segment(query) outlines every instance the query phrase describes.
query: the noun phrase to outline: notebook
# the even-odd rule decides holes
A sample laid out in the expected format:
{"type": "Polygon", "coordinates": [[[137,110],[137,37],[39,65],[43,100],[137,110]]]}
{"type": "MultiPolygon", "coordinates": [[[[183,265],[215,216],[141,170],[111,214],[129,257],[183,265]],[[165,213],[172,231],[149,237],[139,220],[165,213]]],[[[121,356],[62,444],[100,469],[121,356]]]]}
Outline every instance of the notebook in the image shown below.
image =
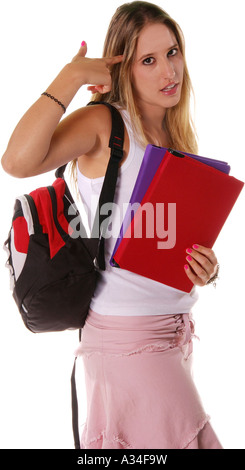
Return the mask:
{"type": "Polygon", "coordinates": [[[244,185],[243,182],[217,169],[189,156],[172,151],[166,150],[164,155],[141,201],[141,205],[135,213],[114,253],[114,262],[116,266],[128,270],[185,292],[190,292],[193,285],[184,272],[186,249],[196,243],[211,248],[219,234],[244,185]]]}
{"type": "MultiPolygon", "coordinates": [[[[149,144],[146,148],[142,162],[134,188],[130,199],[129,206],[124,218],[117,241],[116,241],[110,261],[111,266],[115,266],[114,255],[119,245],[121,240],[133,217],[133,213],[131,210],[131,206],[142,201],[142,199],[158,168],[168,149],[163,147],[160,147],[149,144]]],[[[183,152],[183,154],[214,167],[227,174],[230,172],[230,167],[227,162],[217,160],[183,152]]],[[[169,149],[172,153],[174,150],[169,149]]],[[[179,152],[174,151],[175,153],[179,152]]]]}

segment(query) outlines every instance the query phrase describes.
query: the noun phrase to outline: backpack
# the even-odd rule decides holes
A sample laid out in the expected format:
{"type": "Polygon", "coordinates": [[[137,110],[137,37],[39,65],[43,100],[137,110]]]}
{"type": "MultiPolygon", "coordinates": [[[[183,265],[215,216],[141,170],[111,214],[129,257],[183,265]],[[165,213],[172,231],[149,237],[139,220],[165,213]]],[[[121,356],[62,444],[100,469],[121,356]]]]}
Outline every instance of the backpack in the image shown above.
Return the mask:
{"type": "MultiPolygon", "coordinates": [[[[81,329],[84,325],[96,284],[98,272],[98,268],[105,270],[104,251],[104,236],[107,226],[103,222],[106,216],[101,215],[101,208],[105,203],[113,202],[119,163],[123,155],[124,125],[119,111],[109,103],[101,102],[110,109],[112,118],[112,129],[109,144],[111,154],[99,200],[96,216],[91,238],[88,238],[83,222],[64,177],[65,165],[57,169],[55,174],[56,178],[52,186],[39,188],[30,193],[18,197],[15,202],[12,224],[8,238],[5,243],[9,256],[7,264],[10,270],[13,296],[26,327],[34,333],[61,331],[68,329],[81,329]],[[99,220],[99,229],[95,225],[99,220]],[[75,230],[78,224],[80,230],[75,230]]],[[[99,103],[91,101],[90,105],[99,103]]]]}

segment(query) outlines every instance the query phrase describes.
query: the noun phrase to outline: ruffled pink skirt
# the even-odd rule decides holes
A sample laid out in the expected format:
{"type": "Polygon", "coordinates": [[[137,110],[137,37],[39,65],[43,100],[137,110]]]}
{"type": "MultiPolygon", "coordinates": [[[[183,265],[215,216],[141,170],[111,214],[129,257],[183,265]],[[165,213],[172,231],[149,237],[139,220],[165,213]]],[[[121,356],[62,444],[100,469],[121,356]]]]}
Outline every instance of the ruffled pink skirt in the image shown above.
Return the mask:
{"type": "Polygon", "coordinates": [[[82,332],[82,340],[76,353],[83,356],[87,395],[87,420],[83,430],[81,444],[81,449],[223,449],[209,422],[209,417],[205,412],[191,374],[192,337],[194,333],[194,326],[189,314],[155,316],[106,316],[90,311],[82,332]]]}

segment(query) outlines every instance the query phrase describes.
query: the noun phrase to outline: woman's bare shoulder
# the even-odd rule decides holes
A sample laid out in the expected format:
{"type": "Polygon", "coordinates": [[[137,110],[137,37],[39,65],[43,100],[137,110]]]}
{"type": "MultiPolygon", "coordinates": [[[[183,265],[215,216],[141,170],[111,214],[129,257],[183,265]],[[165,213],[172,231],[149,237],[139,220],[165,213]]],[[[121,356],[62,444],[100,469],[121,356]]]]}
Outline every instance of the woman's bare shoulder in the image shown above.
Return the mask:
{"type": "MultiPolygon", "coordinates": [[[[98,129],[103,130],[103,128],[108,129],[106,128],[111,128],[111,113],[109,109],[106,105],[95,103],[97,104],[87,106],[80,108],[70,115],[71,119],[78,122],[78,124],[82,125],[84,130],[86,128],[87,130],[92,129],[96,126],[96,130],[98,131],[98,129]]],[[[68,117],[67,119],[69,119],[69,115],[68,117]]]]}

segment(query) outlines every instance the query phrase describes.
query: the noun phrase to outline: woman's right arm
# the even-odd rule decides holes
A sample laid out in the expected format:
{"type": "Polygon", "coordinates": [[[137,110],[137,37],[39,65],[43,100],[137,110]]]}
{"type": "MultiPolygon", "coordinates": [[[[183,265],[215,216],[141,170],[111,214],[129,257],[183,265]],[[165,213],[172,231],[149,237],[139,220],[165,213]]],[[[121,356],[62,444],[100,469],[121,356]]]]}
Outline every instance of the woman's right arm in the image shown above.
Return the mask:
{"type": "MultiPolygon", "coordinates": [[[[60,122],[63,115],[63,108],[53,100],[43,95],[27,111],[15,128],[1,161],[4,170],[15,177],[29,177],[52,170],[90,151],[96,143],[101,121],[101,111],[95,113],[92,107],[82,108],[72,113],[60,122]]],[[[119,56],[113,58],[91,59],[85,57],[87,49],[85,44],[79,51],[72,61],[65,66],[46,90],[46,92],[55,97],[67,107],[81,86],[88,84],[97,85],[101,92],[105,93],[110,90],[111,78],[109,67],[122,61],[123,57],[119,56]]]]}

